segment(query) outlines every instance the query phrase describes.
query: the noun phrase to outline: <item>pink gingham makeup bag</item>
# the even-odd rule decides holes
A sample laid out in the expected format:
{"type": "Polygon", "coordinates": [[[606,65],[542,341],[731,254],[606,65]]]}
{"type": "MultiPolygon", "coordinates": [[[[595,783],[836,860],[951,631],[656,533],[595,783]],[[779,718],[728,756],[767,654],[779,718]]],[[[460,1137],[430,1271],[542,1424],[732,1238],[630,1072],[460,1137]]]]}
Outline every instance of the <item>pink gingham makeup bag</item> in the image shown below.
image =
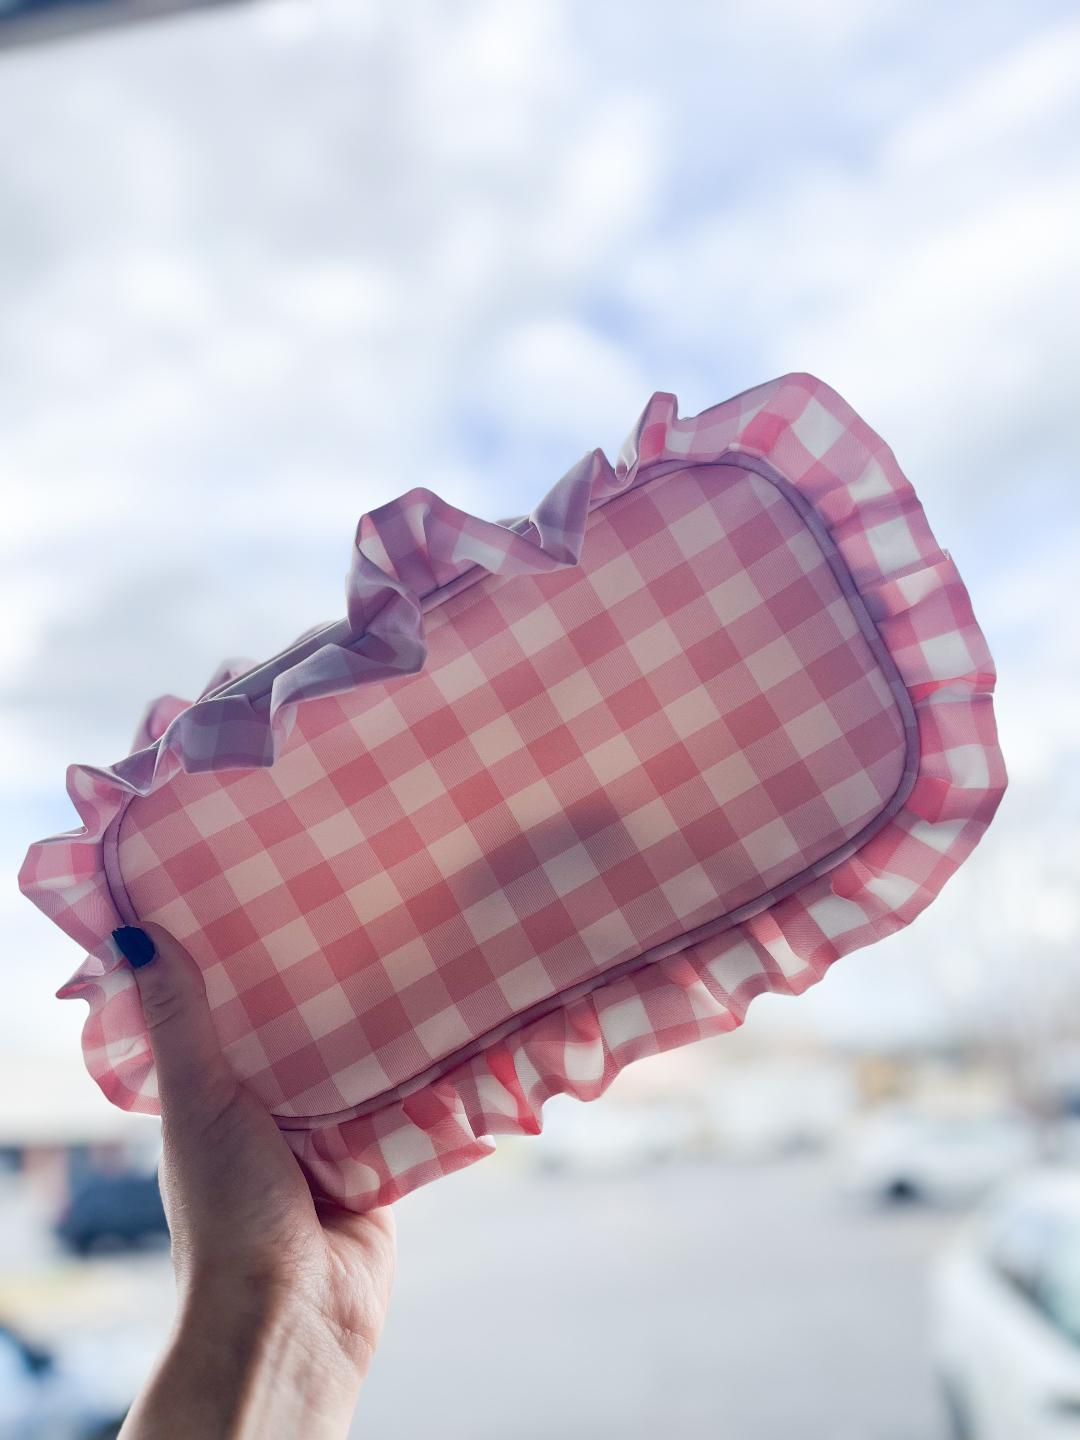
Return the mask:
{"type": "Polygon", "coordinates": [[[132,973],[109,936],[116,924],[158,921],[183,941],[202,969],[217,1029],[233,1068],[266,1103],[316,1188],[358,1210],[390,1200],[490,1153],[498,1133],[537,1133],[550,1095],[595,1099],[632,1060],[735,1028],[758,992],[803,992],[840,956],[912,922],[969,853],[990,821],[1007,783],[992,713],[993,665],[959,576],[887,445],[832,389],[808,374],[789,374],[686,419],[671,394],[654,394],[613,467],[598,449],[570,469],[527,518],[497,524],[468,515],[419,487],[361,518],[347,578],[347,619],[310,631],[267,663],[225,662],[195,703],[162,696],[143,713],[131,754],[108,768],[72,764],[66,782],[84,827],[31,845],[19,877],[22,890],[89,953],[60,995],[86,999],[85,1063],[107,1097],[126,1110],[157,1112],[155,1076],[132,973]]]}

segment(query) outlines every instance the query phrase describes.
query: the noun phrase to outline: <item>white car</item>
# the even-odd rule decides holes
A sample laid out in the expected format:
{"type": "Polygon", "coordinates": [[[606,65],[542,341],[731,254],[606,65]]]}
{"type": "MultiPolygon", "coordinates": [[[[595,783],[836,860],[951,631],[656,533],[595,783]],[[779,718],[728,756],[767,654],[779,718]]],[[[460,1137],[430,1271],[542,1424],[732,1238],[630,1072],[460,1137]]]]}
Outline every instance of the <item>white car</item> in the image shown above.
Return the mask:
{"type": "Polygon", "coordinates": [[[624,1175],[691,1156],[701,1151],[704,1126],[703,1118],[689,1105],[670,1100],[586,1104],[558,1095],[544,1107],[542,1134],[530,1143],[530,1161],[543,1171],[602,1176],[624,1175]]]}
{"type": "Polygon", "coordinates": [[[855,1126],[846,1147],[844,1173],[846,1187],[852,1193],[880,1201],[921,1201],[943,1205],[971,1203],[996,1184],[1036,1163],[1039,1157],[1037,1133],[1025,1116],[1009,1111],[972,1111],[890,1106],[871,1113],[855,1126]]]}
{"type": "Polygon", "coordinates": [[[956,1437],[963,1440],[1069,1440],[1080,1435],[1080,1169],[1035,1171],[998,1191],[961,1229],[942,1252],[932,1275],[932,1341],[934,1361],[956,1437]]]}

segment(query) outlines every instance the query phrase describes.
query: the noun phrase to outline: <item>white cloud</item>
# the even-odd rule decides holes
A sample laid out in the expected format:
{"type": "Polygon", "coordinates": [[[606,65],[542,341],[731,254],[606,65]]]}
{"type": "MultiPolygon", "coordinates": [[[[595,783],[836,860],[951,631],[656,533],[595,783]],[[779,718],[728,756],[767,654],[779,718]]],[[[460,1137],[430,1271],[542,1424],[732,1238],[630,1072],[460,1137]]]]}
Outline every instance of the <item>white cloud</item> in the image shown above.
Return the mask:
{"type": "Polygon", "coordinates": [[[669,324],[686,347],[710,325],[749,349],[761,378],[790,369],[809,369],[834,385],[888,438],[944,523],[958,525],[965,505],[999,498],[1023,452],[1056,469],[1047,480],[1059,492],[1075,446],[1074,376],[1080,372],[1080,296],[1075,259],[1080,241],[1080,86],[1080,24],[1068,21],[958,78],[951,87],[911,108],[858,163],[843,153],[812,161],[787,184],[755,190],[747,201],[709,206],[698,222],[642,248],[625,287],[655,325],[669,324]]]}
{"type": "MultiPolygon", "coordinates": [[[[888,148],[892,160],[912,170],[954,165],[966,156],[982,168],[989,153],[1005,151],[1029,164],[1033,158],[1031,152],[1017,156],[1017,151],[1033,142],[1040,145],[1054,130],[1062,114],[1075,114],[1080,86],[1080,23],[1073,17],[1037,33],[1016,50],[1003,56],[999,62],[980,69],[924,112],[917,115],[891,138],[888,148]]],[[[1058,146],[1070,148],[1068,132],[1058,135],[1058,146]]]]}
{"type": "Polygon", "coordinates": [[[572,316],[553,316],[526,321],[508,334],[494,354],[492,369],[486,383],[492,400],[513,425],[526,433],[537,430],[562,434],[592,424],[603,431],[619,425],[646,385],[644,376],[623,348],[596,335],[572,316]]]}

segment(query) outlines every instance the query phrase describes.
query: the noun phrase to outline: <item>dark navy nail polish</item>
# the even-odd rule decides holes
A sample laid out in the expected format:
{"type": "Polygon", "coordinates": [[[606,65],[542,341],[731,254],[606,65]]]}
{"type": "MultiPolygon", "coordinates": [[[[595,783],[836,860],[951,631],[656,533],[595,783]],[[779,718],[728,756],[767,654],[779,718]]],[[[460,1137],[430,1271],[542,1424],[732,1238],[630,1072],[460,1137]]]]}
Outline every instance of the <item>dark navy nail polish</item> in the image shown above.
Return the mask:
{"type": "Polygon", "coordinates": [[[157,953],[151,938],[143,929],[133,926],[125,926],[112,930],[112,936],[120,951],[134,968],[140,968],[154,959],[157,953]]]}

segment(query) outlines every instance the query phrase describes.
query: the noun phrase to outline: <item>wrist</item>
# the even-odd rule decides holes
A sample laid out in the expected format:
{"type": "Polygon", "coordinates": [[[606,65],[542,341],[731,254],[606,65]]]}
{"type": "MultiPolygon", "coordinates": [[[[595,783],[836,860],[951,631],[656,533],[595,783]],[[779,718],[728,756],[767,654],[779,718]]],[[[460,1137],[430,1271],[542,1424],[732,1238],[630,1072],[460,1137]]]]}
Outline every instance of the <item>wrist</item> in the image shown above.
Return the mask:
{"type": "Polygon", "coordinates": [[[191,1432],[207,1440],[274,1440],[302,1436],[311,1440],[343,1440],[349,1427],[369,1356],[351,1350],[326,1322],[280,1284],[222,1276],[186,1286],[170,1345],[155,1377],[130,1416],[121,1434],[173,1440],[168,1417],[184,1414],[191,1432]]]}
{"type": "Polygon", "coordinates": [[[185,1333],[246,1332],[259,1337],[264,1345],[288,1343],[290,1352],[295,1348],[314,1349],[320,1364],[349,1375],[366,1373],[374,1348],[374,1341],[363,1326],[352,1328],[336,1312],[341,1308],[324,1295],[320,1277],[303,1268],[266,1268],[228,1264],[208,1264],[177,1269],[178,1306],[177,1327],[185,1333]]]}
{"type": "Polygon", "coordinates": [[[206,1374],[217,1372],[234,1379],[239,1397],[239,1425],[230,1433],[240,1437],[286,1434],[322,1435],[317,1420],[341,1421],[339,1428],[326,1428],[326,1435],[343,1435],[355,1404],[369,1357],[352,1349],[325,1318],[286,1285],[231,1276],[193,1286],[184,1297],[173,1342],[187,1363],[206,1374]],[[294,1432],[280,1420],[284,1407],[295,1408],[304,1421],[294,1432]]]}

